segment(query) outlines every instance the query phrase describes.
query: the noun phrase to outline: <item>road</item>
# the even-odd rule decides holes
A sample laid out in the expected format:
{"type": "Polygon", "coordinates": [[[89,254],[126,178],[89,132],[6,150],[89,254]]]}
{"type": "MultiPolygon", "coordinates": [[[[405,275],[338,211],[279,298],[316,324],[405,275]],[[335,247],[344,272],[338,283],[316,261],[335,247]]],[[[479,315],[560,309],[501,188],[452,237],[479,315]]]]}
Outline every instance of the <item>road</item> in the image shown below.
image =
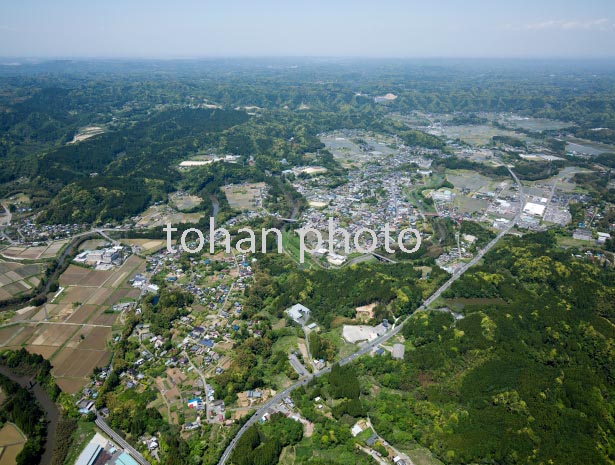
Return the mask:
{"type": "Polygon", "coordinates": [[[108,425],[106,423],[102,417],[97,416],[95,423],[99,428],[121,447],[135,460],[142,465],[150,465],[150,463],[135,449],[129,444],[117,433],[108,425]]]}
{"type": "MultiPolygon", "coordinates": [[[[523,207],[525,203],[525,195],[522,189],[522,185],[515,173],[508,167],[510,173],[518,187],[521,200],[519,209],[513,221],[491,241],[469,262],[455,271],[453,275],[416,310],[425,311],[437,299],[457,280],[469,269],[481,260],[497,243],[503,237],[513,228],[523,212],[523,207]]],[[[329,366],[312,375],[308,375],[274,396],[258,409],[254,414],[242,427],[227,447],[217,465],[225,465],[238,441],[248,428],[254,424],[273,406],[280,402],[296,389],[309,383],[313,378],[323,376],[331,371],[331,367],[329,366]]],[[[359,357],[369,352],[379,345],[387,341],[399,333],[410,317],[406,317],[400,324],[385,334],[371,341],[349,356],[339,361],[339,365],[342,366],[352,362],[359,357]]]]}
{"type": "Polygon", "coordinates": [[[202,372],[192,361],[186,351],[181,352],[188,360],[194,371],[198,374],[201,379],[203,386],[203,393],[205,400],[205,404],[206,408],[205,413],[205,422],[210,424],[210,405],[207,387],[206,379],[202,372]]]}
{"type": "Polygon", "coordinates": [[[294,370],[297,372],[300,377],[309,375],[309,371],[305,368],[294,354],[289,355],[289,361],[294,370]]]}
{"type": "Polygon", "coordinates": [[[94,231],[101,235],[101,236],[115,245],[119,244],[119,241],[116,240],[107,235],[105,231],[107,230],[103,229],[95,229],[94,231]]]}
{"type": "Polygon", "coordinates": [[[9,207],[8,203],[2,203],[0,206],[4,209],[5,213],[0,216],[0,237],[3,237],[11,243],[11,245],[15,245],[17,243],[13,239],[8,236],[4,231],[4,227],[10,225],[12,218],[12,214],[9,207]]]}
{"type": "Polygon", "coordinates": [[[85,323],[63,322],[58,321],[36,320],[31,320],[27,319],[3,324],[0,325],[0,328],[12,326],[19,324],[32,324],[39,325],[39,324],[72,326],[87,327],[112,328],[112,325],[92,324],[85,323]]]}

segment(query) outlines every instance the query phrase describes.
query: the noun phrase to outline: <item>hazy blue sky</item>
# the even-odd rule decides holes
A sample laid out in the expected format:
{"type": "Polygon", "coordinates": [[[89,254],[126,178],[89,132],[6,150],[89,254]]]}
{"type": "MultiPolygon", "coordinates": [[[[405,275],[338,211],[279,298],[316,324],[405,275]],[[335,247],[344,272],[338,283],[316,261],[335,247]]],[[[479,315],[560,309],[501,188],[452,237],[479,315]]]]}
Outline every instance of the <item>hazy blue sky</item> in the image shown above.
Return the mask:
{"type": "Polygon", "coordinates": [[[298,56],[473,57],[615,57],[615,0],[518,0],[514,1],[486,0],[382,0],[378,1],[350,0],[214,0],[91,0],[85,1],[55,0],[0,0],[0,56],[107,57],[298,56]]]}

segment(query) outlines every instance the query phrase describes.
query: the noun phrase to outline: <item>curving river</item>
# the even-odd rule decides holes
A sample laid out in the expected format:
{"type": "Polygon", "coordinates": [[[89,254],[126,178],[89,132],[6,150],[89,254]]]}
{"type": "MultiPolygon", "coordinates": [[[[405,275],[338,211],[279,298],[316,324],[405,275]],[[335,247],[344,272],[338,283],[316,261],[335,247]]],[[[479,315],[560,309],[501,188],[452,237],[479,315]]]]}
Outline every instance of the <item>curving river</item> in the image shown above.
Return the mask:
{"type": "MultiPolygon", "coordinates": [[[[56,429],[59,417],[59,412],[57,406],[49,397],[39,384],[35,384],[30,390],[34,395],[42,408],[45,412],[48,420],[47,435],[44,452],[41,458],[40,465],[50,465],[54,446],[56,429]]],[[[12,372],[8,367],[0,365],[0,373],[23,387],[28,388],[30,382],[33,377],[18,375],[12,372]]]]}

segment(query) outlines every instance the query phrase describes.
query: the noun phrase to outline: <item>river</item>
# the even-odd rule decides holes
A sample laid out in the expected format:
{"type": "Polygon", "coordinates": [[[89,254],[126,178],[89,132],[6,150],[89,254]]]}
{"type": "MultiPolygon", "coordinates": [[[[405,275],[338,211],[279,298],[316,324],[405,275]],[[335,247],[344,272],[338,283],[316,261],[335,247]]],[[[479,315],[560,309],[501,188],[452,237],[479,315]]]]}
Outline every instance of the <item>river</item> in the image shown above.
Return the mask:
{"type": "MultiPolygon", "coordinates": [[[[57,406],[49,397],[42,387],[37,383],[30,391],[34,394],[41,407],[46,413],[48,422],[47,431],[47,435],[44,452],[41,458],[40,465],[51,465],[52,456],[55,439],[55,434],[59,417],[59,412],[57,406]]],[[[27,376],[23,376],[17,375],[5,366],[0,366],[0,373],[23,387],[27,388],[33,377],[27,376]]]]}

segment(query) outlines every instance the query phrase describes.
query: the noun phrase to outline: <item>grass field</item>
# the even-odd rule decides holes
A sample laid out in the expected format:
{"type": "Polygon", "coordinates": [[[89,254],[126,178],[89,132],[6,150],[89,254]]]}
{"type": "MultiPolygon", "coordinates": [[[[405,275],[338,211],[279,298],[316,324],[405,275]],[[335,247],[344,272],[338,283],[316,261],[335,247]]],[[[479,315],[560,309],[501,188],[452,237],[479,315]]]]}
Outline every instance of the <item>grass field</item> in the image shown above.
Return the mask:
{"type": "Polygon", "coordinates": [[[272,353],[279,351],[286,353],[290,353],[292,351],[297,349],[298,345],[297,346],[298,336],[283,336],[274,343],[272,347],[272,353]]]}
{"type": "MultiPolygon", "coordinates": [[[[300,262],[300,240],[297,234],[292,231],[284,231],[282,234],[283,250],[287,253],[298,263],[300,262]]],[[[316,264],[308,252],[306,250],[304,257],[304,263],[299,265],[302,267],[307,268],[312,268],[316,266],[316,264]]]]}
{"type": "Polygon", "coordinates": [[[147,228],[159,226],[163,226],[168,223],[174,224],[192,222],[190,223],[195,223],[205,215],[202,213],[186,213],[178,212],[164,205],[156,205],[148,208],[145,212],[141,214],[141,219],[137,222],[137,227],[142,228],[147,228]]]}

